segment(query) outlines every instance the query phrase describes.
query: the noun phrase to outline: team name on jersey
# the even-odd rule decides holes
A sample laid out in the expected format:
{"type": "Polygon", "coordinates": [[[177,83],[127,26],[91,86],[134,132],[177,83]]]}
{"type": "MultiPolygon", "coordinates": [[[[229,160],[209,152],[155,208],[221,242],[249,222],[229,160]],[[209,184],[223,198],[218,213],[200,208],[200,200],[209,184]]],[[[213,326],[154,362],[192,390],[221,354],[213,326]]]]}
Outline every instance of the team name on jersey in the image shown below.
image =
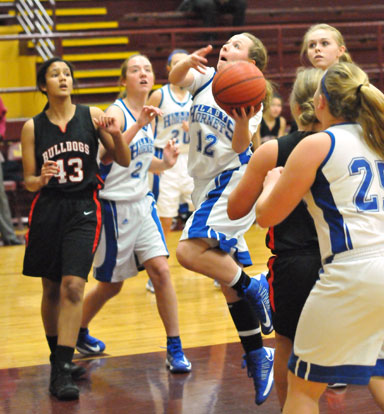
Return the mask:
{"type": "Polygon", "coordinates": [[[66,142],[61,142],[52,146],[42,153],[44,163],[50,159],[54,158],[54,157],[63,153],[75,151],[84,153],[89,155],[89,145],[79,141],[64,141],[66,142]]]}
{"type": "Polygon", "coordinates": [[[179,124],[183,122],[184,121],[188,121],[189,115],[189,111],[180,111],[182,112],[177,112],[168,114],[163,117],[163,128],[166,128],[175,124],[179,124]]]}
{"type": "Polygon", "coordinates": [[[206,105],[201,104],[192,106],[190,114],[191,120],[192,123],[196,122],[204,124],[216,129],[219,133],[223,133],[230,140],[232,140],[233,133],[234,127],[234,123],[230,117],[223,112],[216,108],[206,105]]]}
{"type": "Polygon", "coordinates": [[[138,155],[145,153],[154,153],[154,149],[153,140],[147,137],[145,137],[140,139],[132,145],[130,145],[131,153],[131,160],[135,159],[138,155]]]}

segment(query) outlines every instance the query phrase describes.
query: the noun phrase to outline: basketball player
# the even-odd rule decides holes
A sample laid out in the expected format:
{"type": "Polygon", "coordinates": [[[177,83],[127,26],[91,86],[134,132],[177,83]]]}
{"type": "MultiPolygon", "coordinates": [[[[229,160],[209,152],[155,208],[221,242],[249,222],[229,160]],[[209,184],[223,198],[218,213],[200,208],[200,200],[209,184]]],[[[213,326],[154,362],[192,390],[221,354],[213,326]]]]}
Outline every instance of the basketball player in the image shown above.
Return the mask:
{"type": "MultiPolygon", "coordinates": [[[[220,281],[231,314],[246,352],[245,358],[249,375],[253,377],[256,393],[255,404],[262,404],[270,393],[273,383],[273,349],[263,347],[259,324],[260,319],[265,335],[273,330],[268,295],[268,284],[264,275],[251,279],[241,268],[251,265],[251,259],[243,236],[255,220],[254,211],[238,221],[231,221],[227,215],[227,198],[231,189],[236,185],[244,171],[251,154],[250,145],[251,138],[261,120],[262,110],[256,115],[252,106],[247,116],[244,109],[239,116],[234,110],[231,117],[217,105],[212,94],[212,82],[216,69],[206,67],[206,55],[212,50],[212,46],[207,46],[187,56],[172,68],[169,78],[170,82],[187,88],[194,97],[191,108],[189,122],[191,139],[188,163],[189,174],[194,178],[194,189],[192,199],[196,209],[187,222],[176,252],[180,264],[188,269],[220,281]],[[254,129],[250,130],[249,119],[257,116],[254,129]]],[[[263,70],[267,61],[267,53],[261,41],[247,32],[231,37],[221,49],[217,66],[217,71],[230,61],[242,60],[251,61],[263,70]]]]}
{"type": "Polygon", "coordinates": [[[55,57],[42,64],[37,75],[37,84],[41,92],[47,96],[48,102],[43,112],[26,122],[22,130],[22,155],[25,185],[28,190],[37,193],[33,201],[29,218],[29,226],[23,271],[24,275],[42,277],[43,290],[41,312],[47,339],[51,352],[51,366],[50,392],[59,399],[78,399],[79,391],[72,377],[77,378],[85,372],[84,368],[71,364],[80,323],[84,288],[98,242],[101,228],[101,208],[97,192],[102,185],[96,160],[99,138],[116,161],[126,167],[130,161],[130,149],[124,142],[114,119],[108,117],[98,108],[72,104],[71,95],[73,88],[73,69],[69,62],[55,57]]]}
{"type": "MultiPolygon", "coordinates": [[[[166,240],[170,232],[173,218],[178,216],[179,209],[184,208],[186,213],[193,210],[193,205],[191,199],[191,195],[193,188],[193,180],[188,173],[187,167],[189,144],[188,123],[188,119],[191,102],[191,95],[186,89],[172,84],[168,84],[153,92],[148,100],[147,104],[160,108],[162,112],[161,116],[156,117],[155,132],[155,155],[161,159],[163,150],[169,139],[176,139],[179,146],[180,154],[174,167],[163,172],[160,178],[157,174],[153,176],[153,186],[158,193],[157,204],[157,209],[166,240]]],[[[169,56],[167,62],[167,67],[168,73],[177,62],[189,53],[181,49],[175,49],[169,56]]],[[[149,278],[146,289],[154,293],[153,286],[149,278]]]]}
{"type": "Polygon", "coordinates": [[[312,66],[325,70],[335,63],[339,62],[352,62],[351,56],[349,54],[343,37],[339,30],[334,27],[327,24],[322,23],[311,26],[304,35],[300,54],[302,58],[306,55],[312,66]]]}
{"type": "Polygon", "coordinates": [[[384,284],[382,273],[384,262],[384,213],[383,209],[384,189],[383,181],[384,161],[383,117],[384,95],[369,82],[368,77],[359,67],[351,63],[339,63],[329,67],[322,78],[314,98],[316,114],[322,125],[327,130],[305,138],[292,152],[283,170],[280,166],[267,174],[262,193],[258,199],[256,209],[258,222],[262,227],[275,225],[283,220],[304,197],[316,226],[323,265],[319,277],[304,306],[297,329],[293,353],[289,362],[288,394],[283,412],[287,414],[318,413],[318,401],[329,382],[344,382],[350,384],[368,384],[383,411],[383,380],[374,379],[372,383],[371,377],[384,377],[384,284]]]}
{"type": "MultiPolygon", "coordinates": [[[[318,273],[321,266],[319,247],[314,223],[306,208],[302,201],[291,214],[282,222],[268,229],[266,244],[273,254],[268,261],[270,292],[270,298],[275,336],[274,381],[281,408],[286,400],[287,386],[288,361],[291,354],[297,325],[302,308],[314,284],[318,278],[318,273]]],[[[228,214],[231,219],[237,219],[247,214],[253,208],[258,196],[262,191],[264,179],[268,171],[277,166],[283,166],[291,152],[298,143],[307,136],[320,130],[321,126],[316,117],[314,108],[313,97],[323,73],[320,69],[308,68],[298,72],[290,98],[291,111],[300,130],[276,140],[272,140],[264,144],[255,151],[240,182],[230,195],[228,203],[228,214]]]]}
{"type": "MultiPolygon", "coordinates": [[[[315,67],[325,70],[332,65],[339,62],[352,62],[351,56],[349,54],[343,37],[339,30],[334,27],[327,24],[322,23],[311,26],[304,35],[300,54],[302,59],[305,55],[311,64],[315,67]]],[[[335,388],[346,387],[348,384],[340,383],[332,383],[327,385],[330,388],[335,388]]]]}
{"type": "Polygon", "coordinates": [[[87,325],[108,300],[119,293],[126,279],[136,276],[140,269],[145,268],[154,285],[158,310],[167,334],[167,355],[166,364],[172,373],[191,371],[191,364],[184,355],[179,335],[179,331],[176,294],[172,284],[167,260],[168,252],[152,193],[148,192],[147,171],[160,172],[172,167],[176,162],[178,150],[172,139],[164,148],[162,161],[154,156],[154,140],[150,122],[161,113],[160,109],[150,106],[144,106],[154,82],[154,75],[151,64],[147,57],[140,55],[133,55],[124,62],[121,68],[121,84],[124,88],[124,95],[108,108],[106,114],[116,118],[117,126],[129,136],[126,142],[130,145],[132,158],[129,168],[122,168],[111,160],[108,152],[102,151],[100,155],[101,161],[100,168],[106,185],[100,194],[105,213],[101,241],[95,256],[94,267],[94,275],[98,282],[96,286],[87,293],[84,302],[82,326],[77,344],[78,351],[87,355],[101,353],[105,348],[105,343],[89,335],[87,325]]]}

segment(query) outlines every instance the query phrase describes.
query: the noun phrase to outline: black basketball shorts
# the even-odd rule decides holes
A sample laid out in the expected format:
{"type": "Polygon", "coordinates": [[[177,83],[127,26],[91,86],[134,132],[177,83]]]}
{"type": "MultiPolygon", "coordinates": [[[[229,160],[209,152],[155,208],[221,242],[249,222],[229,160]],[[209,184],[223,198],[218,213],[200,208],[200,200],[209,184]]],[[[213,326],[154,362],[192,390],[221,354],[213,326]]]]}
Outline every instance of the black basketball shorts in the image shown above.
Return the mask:
{"type": "Polygon", "coordinates": [[[79,194],[39,193],[33,200],[29,217],[29,230],[25,239],[27,239],[23,270],[23,275],[43,277],[60,282],[63,276],[78,276],[87,280],[92,264],[95,251],[99,241],[102,225],[102,208],[96,191],[79,194]]]}
{"type": "Polygon", "coordinates": [[[270,290],[270,299],[272,311],[272,318],[275,331],[279,334],[294,340],[296,329],[301,312],[307,298],[312,288],[319,276],[319,272],[321,265],[320,254],[307,254],[303,253],[304,254],[296,255],[272,256],[268,262],[269,273],[268,278],[270,286],[272,281],[272,287],[270,290]]]}

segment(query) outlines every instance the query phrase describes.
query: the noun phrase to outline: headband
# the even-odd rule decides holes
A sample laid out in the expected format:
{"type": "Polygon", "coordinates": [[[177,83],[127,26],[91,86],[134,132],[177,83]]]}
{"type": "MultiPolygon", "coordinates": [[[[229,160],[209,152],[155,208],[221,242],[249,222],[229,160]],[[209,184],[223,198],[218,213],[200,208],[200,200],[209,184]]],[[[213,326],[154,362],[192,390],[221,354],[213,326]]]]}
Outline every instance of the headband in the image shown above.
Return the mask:
{"type": "Polygon", "coordinates": [[[322,79],[321,82],[321,87],[322,91],[324,94],[328,102],[330,102],[330,97],[325,85],[325,80],[326,74],[325,74],[322,79]]]}
{"type": "Polygon", "coordinates": [[[172,53],[168,56],[167,65],[169,66],[171,62],[172,58],[175,54],[184,54],[188,55],[189,54],[186,50],[182,49],[176,49],[171,52],[172,53]]]}

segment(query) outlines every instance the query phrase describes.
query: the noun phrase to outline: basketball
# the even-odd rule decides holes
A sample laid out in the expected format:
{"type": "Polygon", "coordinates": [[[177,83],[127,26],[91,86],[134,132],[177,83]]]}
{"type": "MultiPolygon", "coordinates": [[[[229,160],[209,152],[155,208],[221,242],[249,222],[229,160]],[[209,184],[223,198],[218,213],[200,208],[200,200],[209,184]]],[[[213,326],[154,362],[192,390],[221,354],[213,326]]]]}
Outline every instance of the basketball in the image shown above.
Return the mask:
{"type": "Polygon", "coordinates": [[[231,116],[232,109],[247,108],[254,105],[258,111],[266,94],[266,81],[261,71],[253,63],[246,61],[237,61],[226,64],[221,70],[217,72],[213,80],[212,87],[213,95],[217,104],[231,116]]]}

